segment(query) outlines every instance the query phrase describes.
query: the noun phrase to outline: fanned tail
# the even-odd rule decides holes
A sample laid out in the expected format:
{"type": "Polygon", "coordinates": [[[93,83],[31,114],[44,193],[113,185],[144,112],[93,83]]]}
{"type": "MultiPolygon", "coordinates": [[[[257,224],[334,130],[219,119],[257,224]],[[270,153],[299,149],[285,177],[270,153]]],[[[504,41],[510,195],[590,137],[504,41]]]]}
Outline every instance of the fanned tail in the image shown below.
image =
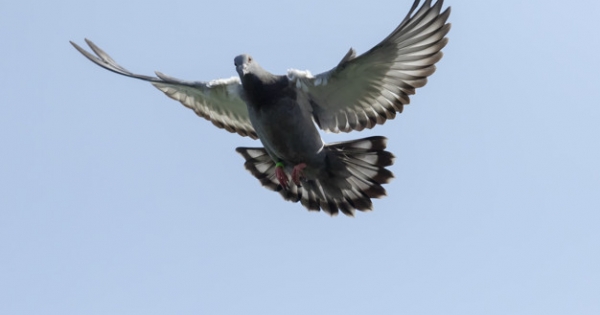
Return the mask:
{"type": "Polygon", "coordinates": [[[373,205],[371,199],[385,196],[386,192],[382,185],[388,183],[394,176],[386,167],[392,165],[394,161],[394,157],[392,153],[385,151],[387,138],[379,136],[375,136],[356,140],[327,144],[324,149],[327,153],[326,170],[316,178],[308,178],[303,181],[301,187],[291,184],[288,189],[284,189],[277,180],[275,174],[275,164],[264,148],[247,148],[241,147],[236,149],[246,160],[244,165],[247,170],[260,181],[262,185],[271,190],[278,191],[285,200],[299,202],[310,211],[317,211],[322,210],[331,215],[336,215],[340,212],[353,217],[355,210],[364,211],[372,210],[373,205]]]}

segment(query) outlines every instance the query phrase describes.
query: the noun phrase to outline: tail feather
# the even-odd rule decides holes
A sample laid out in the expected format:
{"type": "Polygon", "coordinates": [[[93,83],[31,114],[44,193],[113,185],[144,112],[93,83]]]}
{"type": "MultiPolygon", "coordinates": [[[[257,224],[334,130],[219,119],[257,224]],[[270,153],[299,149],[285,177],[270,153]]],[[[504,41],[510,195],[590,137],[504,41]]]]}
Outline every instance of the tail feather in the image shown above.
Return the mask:
{"type": "Polygon", "coordinates": [[[317,211],[322,210],[331,215],[336,215],[340,212],[353,217],[355,210],[364,211],[372,210],[373,205],[371,199],[385,196],[386,192],[382,185],[388,183],[394,176],[386,167],[394,163],[394,155],[385,150],[387,138],[381,137],[370,137],[356,140],[329,144],[325,146],[328,162],[325,174],[315,178],[308,178],[303,181],[301,187],[292,184],[288,189],[284,189],[278,182],[275,176],[275,164],[264,148],[237,148],[236,151],[242,155],[246,161],[244,165],[247,170],[260,181],[263,186],[280,193],[285,200],[299,202],[310,211],[317,211]]]}

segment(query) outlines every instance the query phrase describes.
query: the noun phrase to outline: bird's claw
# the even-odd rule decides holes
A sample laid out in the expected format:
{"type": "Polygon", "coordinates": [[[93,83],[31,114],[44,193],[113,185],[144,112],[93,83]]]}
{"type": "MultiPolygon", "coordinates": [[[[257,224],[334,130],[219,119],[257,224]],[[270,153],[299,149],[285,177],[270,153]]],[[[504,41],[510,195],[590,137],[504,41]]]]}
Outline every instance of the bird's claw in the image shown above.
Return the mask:
{"type": "Polygon", "coordinates": [[[292,176],[292,181],[299,187],[301,187],[301,180],[303,177],[303,170],[306,166],[306,164],[305,163],[302,163],[298,164],[293,168],[291,176],[292,176]]]}
{"type": "MultiPolygon", "coordinates": [[[[299,187],[301,187],[301,181],[303,178],[303,170],[306,166],[305,162],[295,165],[291,173],[292,182],[299,187]]],[[[275,169],[275,175],[280,185],[285,189],[289,189],[289,180],[284,170],[283,165],[277,165],[275,169]]]]}
{"type": "Polygon", "coordinates": [[[275,169],[275,175],[279,183],[284,189],[288,189],[288,178],[284,171],[283,167],[281,166],[277,166],[275,169]]]}

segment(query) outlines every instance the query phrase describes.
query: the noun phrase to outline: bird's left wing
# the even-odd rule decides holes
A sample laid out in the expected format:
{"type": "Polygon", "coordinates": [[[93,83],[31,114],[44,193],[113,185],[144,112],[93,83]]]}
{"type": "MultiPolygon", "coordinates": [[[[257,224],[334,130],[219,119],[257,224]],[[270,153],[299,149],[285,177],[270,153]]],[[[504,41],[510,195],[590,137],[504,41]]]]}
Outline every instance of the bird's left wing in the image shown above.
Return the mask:
{"type": "Polygon", "coordinates": [[[156,72],[157,77],[134,74],[119,65],[107,54],[92,42],[86,39],[87,43],[95,55],[89,52],[72,42],[71,43],[77,50],[92,62],[108,70],[125,76],[148,81],[171,98],[181,102],[185,106],[193,110],[198,115],[212,122],[215,126],[225,129],[230,132],[257,139],[258,137],[249,119],[247,107],[244,101],[244,92],[239,78],[235,77],[204,82],[196,81],[184,81],[156,72]]]}
{"type": "Polygon", "coordinates": [[[409,95],[415,94],[415,89],[426,85],[427,77],[435,71],[435,63],[443,57],[441,50],[447,43],[446,35],[450,29],[450,24],[446,22],[450,13],[449,8],[441,12],[443,0],[438,0],[433,6],[430,0],[426,0],[417,10],[420,0],[415,0],[411,10],[400,24],[387,38],[365,53],[357,57],[352,48],[337,66],[329,71],[313,76],[308,71],[288,70],[288,77],[297,88],[305,92],[308,97],[314,120],[322,130],[334,132],[348,132],[373,127],[395,117],[396,112],[400,113],[405,105],[409,103],[409,95]]]}

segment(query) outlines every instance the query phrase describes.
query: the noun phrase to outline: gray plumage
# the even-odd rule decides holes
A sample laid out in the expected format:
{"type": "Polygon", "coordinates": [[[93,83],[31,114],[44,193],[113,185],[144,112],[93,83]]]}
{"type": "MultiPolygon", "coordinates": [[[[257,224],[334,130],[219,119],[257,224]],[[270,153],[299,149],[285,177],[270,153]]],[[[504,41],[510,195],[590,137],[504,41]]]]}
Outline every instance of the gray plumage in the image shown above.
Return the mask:
{"type": "Polygon", "coordinates": [[[435,71],[435,63],[442,58],[441,50],[447,43],[449,7],[442,12],[443,0],[432,3],[428,0],[420,6],[417,0],[399,26],[379,44],[358,57],[352,48],[335,68],[314,76],[307,71],[289,70],[286,75],[274,75],[265,70],[248,54],[237,56],[234,61],[238,77],[207,82],[179,80],[157,72],[155,77],[134,74],[119,65],[107,54],[90,41],[85,39],[95,55],[71,42],[76,49],[99,66],[119,74],[151,82],[154,86],[219,127],[261,141],[265,148],[236,148],[245,159],[245,166],[265,187],[280,192],[284,199],[300,203],[310,210],[323,210],[332,215],[342,212],[352,216],[355,210],[372,210],[372,198],[378,198],[387,194],[381,185],[390,182],[394,175],[385,168],[393,164],[393,155],[385,150],[387,140],[383,137],[375,137],[324,145],[316,127],[333,132],[346,132],[373,127],[395,117],[409,101],[409,96],[427,82],[427,77],[435,71]],[[292,181],[287,185],[288,175],[292,175],[292,181]]]}

